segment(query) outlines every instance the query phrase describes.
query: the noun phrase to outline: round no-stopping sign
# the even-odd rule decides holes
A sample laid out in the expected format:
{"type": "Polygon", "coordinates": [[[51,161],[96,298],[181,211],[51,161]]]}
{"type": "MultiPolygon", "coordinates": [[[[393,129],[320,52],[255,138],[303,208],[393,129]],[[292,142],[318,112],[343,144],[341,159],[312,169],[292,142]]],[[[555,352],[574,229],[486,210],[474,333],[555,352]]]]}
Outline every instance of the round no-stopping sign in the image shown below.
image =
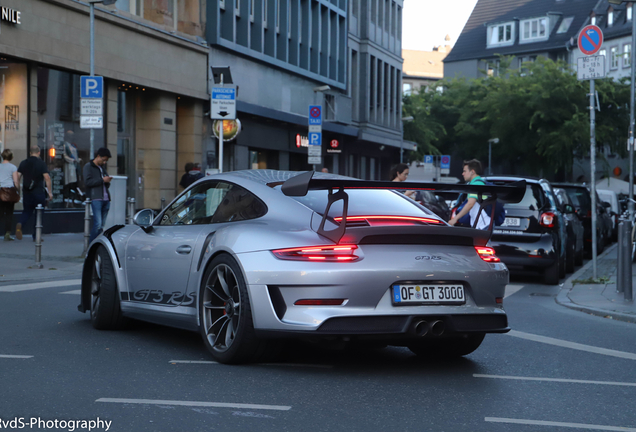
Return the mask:
{"type": "Polygon", "coordinates": [[[588,25],[583,28],[579,34],[578,39],[578,45],[581,52],[586,55],[593,55],[597,53],[600,49],[603,43],[603,34],[601,30],[598,26],[594,25],[588,25]]]}
{"type": "Polygon", "coordinates": [[[312,118],[319,118],[321,115],[321,109],[318,107],[314,107],[310,109],[310,114],[312,118]]]}

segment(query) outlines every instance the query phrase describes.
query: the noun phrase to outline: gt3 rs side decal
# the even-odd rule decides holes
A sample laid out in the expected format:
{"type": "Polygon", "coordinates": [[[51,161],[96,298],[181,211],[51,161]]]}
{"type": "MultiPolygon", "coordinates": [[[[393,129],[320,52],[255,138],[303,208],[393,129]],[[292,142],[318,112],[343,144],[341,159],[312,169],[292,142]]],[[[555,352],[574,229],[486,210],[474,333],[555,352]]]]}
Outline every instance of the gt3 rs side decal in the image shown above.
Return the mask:
{"type": "Polygon", "coordinates": [[[169,306],[182,306],[195,308],[196,304],[196,293],[190,293],[186,294],[180,291],[176,291],[168,293],[164,292],[161,290],[141,290],[134,293],[122,292],[121,295],[121,300],[126,301],[153,304],[157,304],[169,306]]]}

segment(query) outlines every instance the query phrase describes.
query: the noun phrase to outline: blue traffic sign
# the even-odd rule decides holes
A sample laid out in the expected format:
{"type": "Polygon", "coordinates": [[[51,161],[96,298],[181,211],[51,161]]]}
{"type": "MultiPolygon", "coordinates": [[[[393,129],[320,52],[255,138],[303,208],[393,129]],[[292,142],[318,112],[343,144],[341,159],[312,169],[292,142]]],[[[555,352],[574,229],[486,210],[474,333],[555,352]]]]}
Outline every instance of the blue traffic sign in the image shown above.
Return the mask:
{"type": "Polygon", "coordinates": [[[431,155],[426,155],[424,161],[425,164],[433,164],[434,162],[433,156],[431,155]]]}
{"type": "Polygon", "coordinates": [[[80,76],[80,98],[103,98],[103,77],[99,76],[80,76]]]}
{"type": "Polygon", "coordinates": [[[582,53],[586,55],[593,55],[599,51],[603,43],[603,35],[602,31],[598,26],[594,25],[588,25],[583,28],[579,34],[578,41],[579,48],[582,53]]]}
{"type": "Polygon", "coordinates": [[[322,133],[314,132],[310,132],[308,136],[309,144],[310,145],[320,146],[322,141],[321,138],[322,133]]]}
{"type": "Polygon", "coordinates": [[[321,125],[322,123],[322,107],[319,105],[310,105],[309,108],[308,124],[311,125],[321,125]]]}
{"type": "Polygon", "coordinates": [[[443,155],[442,157],[441,155],[441,161],[440,168],[443,169],[450,169],[450,165],[451,157],[447,155],[443,155]]]}

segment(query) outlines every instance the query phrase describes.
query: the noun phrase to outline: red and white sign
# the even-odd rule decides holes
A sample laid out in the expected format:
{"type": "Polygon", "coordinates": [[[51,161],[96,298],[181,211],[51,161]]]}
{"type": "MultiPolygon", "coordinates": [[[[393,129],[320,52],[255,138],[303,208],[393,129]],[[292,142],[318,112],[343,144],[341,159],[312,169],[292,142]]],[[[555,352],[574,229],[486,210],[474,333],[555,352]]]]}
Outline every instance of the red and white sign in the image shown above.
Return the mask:
{"type": "Polygon", "coordinates": [[[594,25],[588,25],[583,28],[579,34],[578,39],[578,46],[581,52],[586,55],[594,55],[600,50],[603,43],[603,34],[601,30],[598,26],[594,25]]]}
{"type": "Polygon", "coordinates": [[[339,147],[339,141],[334,139],[330,141],[330,146],[335,149],[339,147]]]}

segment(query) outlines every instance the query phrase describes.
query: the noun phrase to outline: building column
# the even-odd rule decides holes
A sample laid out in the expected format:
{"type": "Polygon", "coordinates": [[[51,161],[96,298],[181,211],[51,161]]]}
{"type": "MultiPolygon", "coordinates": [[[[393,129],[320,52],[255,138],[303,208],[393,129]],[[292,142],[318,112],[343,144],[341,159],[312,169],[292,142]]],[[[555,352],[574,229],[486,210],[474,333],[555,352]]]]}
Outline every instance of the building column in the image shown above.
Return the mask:
{"type": "Polygon", "coordinates": [[[177,143],[176,174],[174,187],[174,191],[179,192],[180,188],[178,184],[185,168],[186,163],[200,163],[202,159],[203,119],[203,106],[201,101],[187,98],[182,98],[177,101],[176,121],[177,125],[177,143]]]}

